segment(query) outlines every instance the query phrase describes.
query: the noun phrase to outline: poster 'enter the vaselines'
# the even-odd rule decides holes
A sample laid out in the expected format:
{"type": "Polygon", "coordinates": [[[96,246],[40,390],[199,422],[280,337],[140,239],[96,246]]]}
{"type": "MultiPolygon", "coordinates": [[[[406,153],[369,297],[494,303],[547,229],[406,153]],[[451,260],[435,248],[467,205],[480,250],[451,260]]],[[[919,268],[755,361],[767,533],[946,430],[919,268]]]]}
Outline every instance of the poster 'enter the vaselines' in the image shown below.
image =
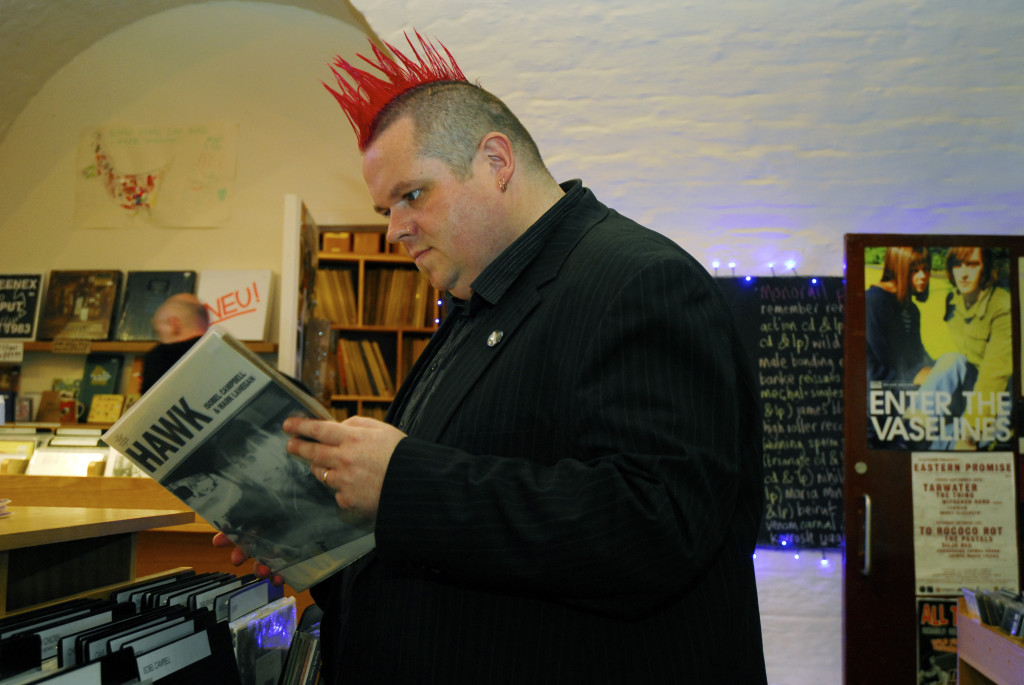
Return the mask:
{"type": "Polygon", "coordinates": [[[919,243],[865,247],[864,264],[867,395],[867,439],[869,448],[895,450],[966,451],[1010,450],[1014,432],[1012,417],[1014,398],[1013,339],[1010,254],[1007,249],[971,245],[931,247],[923,236],[919,243]]]}

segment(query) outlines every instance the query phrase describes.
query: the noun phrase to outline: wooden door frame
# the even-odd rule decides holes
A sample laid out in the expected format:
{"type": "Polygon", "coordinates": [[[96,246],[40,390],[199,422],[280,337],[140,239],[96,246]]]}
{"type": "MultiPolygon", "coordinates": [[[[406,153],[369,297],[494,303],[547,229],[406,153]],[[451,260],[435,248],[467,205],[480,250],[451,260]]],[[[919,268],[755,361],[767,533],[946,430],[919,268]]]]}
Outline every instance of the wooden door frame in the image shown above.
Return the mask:
{"type": "MultiPolygon", "coordinates": [[[[883,682],[916,683],[917,629],[910,452],[869,449],[867,441],[867,408],[864,251],[867,247],[904,245],[946,247],[964,244],[1011,249],[1011,294],[1013,305],[1013,326],[1014,394],[1016,438],[1022,437],[1020,375],[1021,334],[1019,258],[1024,257],[1024,236],[1007,236],[881,234],[847,234],[845,240],[847,290],[844,347],[844,515],[843,662],[844,682],[848,685],[883,682]]],[[[1018,550],[1021,546],[1021,482],[1017,481],[1018,550]]],[[[1015,441],[1017,472],[1022,465],[1019,443],[1015,441]]]]}

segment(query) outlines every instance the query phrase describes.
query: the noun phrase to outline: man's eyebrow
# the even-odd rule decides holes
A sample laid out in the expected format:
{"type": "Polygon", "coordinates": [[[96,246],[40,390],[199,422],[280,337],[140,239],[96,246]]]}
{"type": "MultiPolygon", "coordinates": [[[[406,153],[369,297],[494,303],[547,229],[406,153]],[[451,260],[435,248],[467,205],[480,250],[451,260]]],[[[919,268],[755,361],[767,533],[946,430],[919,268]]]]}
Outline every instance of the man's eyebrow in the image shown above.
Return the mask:
{"type": "MultiPolygon", "coordinates": [[[[403,196],[411,190],[419,186],[420,182],[416,179],[396,182],[391,188],[387,196],[390,199],[403,196]]],[[[374,211],[379,214],[383,214],[389,211],[388,209],[374,204],[374,211]]]]}

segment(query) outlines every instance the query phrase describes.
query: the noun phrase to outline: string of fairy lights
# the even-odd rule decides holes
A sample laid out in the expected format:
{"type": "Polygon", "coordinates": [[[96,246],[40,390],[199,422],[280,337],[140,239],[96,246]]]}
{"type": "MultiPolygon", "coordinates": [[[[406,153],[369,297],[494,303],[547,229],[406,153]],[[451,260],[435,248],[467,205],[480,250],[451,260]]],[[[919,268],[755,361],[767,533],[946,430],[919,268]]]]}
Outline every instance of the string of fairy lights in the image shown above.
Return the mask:
{"type": "MultiPolygon", "coordinates": [[[[784,263],[785,270],[795,276],[799,274],[796,273],[796,261],[791,259],[784,263]]],[[[711,262],[714,277],[720,276],[719,271],[722,267],[722,261],[716,259],[711,262]]],[[[730,261],[725,264],[731,276],[736,276],[736,271],[737,263],[734,261],[730,261]]],[[[774,262],[770,262],[766,265],[772,276],[777,276],[774,262]]],[[[753,277],[747,276],[748,280],[753,277]]]]}
{"type": "MultiPolygon", "coordinates": [[[[816,559],[817,565],[823,572],[832,570],[833,562],[828,558],[829,553],[841,556],[842,550],[838,548],[800,548],[793,543],[792,535],[778,535],[774,545],[759,545],[753,555],[755,562],[760,551],[763,557],[767,554],[776,557],[780,555],[791,555],[793,560],[797,562],[816,559]]],[[[711,262],[712,273],[716,278],[722,276],[737,277],[737,262],[733,261],[724,262],[716,259],[711,262]],[[729,270],[722,274],[723,269],[729,270]]],[[[796,260],[790,259],[781,264],[782,269],[781,273],[776,271],[776,262],[768,262],[765,266],[772,277],[785,276],[799,276],[796,270],[796,260]]],[[[754,282],[757,277],[753,275],[740,276],[746,282],[754,282]]],[[[817,285],[820,280],[816,277],[809,277],[809,282],[813,285],[817,285]]]]}
{"type": "Polygon", "coordinates": [[[841,567],[842,550],[834,548],[820,549],[807,549],[791,551],[786,549],[783,542],[783,548],[767,547],[758,546],[752,556],[756,565],[760,555],[762,564],[767,560],[777,559],[784,556],[791,556],[794,562],[810,562],[823,572],[832,570],[836,567],[832,559],[828,558],[830,553],[837,558],[841,567]]]}

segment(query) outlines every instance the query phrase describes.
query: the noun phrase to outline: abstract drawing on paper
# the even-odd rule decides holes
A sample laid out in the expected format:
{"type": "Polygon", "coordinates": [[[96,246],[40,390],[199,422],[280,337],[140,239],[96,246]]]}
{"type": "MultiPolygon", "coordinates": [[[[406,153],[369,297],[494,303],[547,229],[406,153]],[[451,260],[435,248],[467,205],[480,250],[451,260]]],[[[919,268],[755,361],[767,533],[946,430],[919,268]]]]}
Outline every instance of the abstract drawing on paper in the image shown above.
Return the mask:
{"type": "Polygon", "coordinates": [[[137,126],[119,125],[97,127],[87,131],[80,142],[77,161],[76,223],[81,227],[117,227],[151,225],[179,227],[205,227],[222,225],[229,219],[235,173],[237,126],[229,124],[206,124],[202,125],[137,126]]]}

